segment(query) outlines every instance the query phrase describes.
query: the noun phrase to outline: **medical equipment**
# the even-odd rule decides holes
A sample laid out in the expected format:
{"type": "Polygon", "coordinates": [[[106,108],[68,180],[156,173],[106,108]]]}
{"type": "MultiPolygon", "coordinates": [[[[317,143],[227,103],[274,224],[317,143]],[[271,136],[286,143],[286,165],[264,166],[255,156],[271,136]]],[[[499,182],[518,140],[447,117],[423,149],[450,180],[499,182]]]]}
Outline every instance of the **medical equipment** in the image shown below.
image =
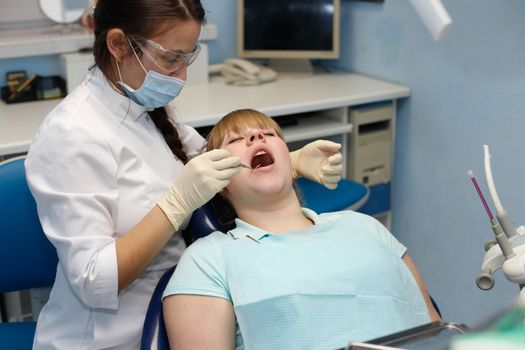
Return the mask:
{"type": "Polygon", "coordinates": [[[519,300],[525,303],[525,226],[519,226],[517,229],[513,226],[508,213],[503,207],[498,196],[492,174],[490,159],[489,147],[484,144],[484,161],[485,173],[490,195],[496,211],[496,220],[493,216],[474,177],[473,171],[469,171],[469,175],[480,197],[489,217],[490,223],[496,237],[495,241],[490,241],[485,244],[485,252],[480,275],[476,278],[476,283],[479,288],[483,290],[490,290],[494,285],[494,280],[493,275],[497,269],[501,268],[506,278],[510,281],[518,284],[521,291],[519,300]]]}
{"type": "Polygon", "coordinates": [[[388,335],[366,342],[352,342],[343,350],[403,350],[407,349],[418,350],[441,350],[448,349],[451,339],[456,336],[470,331],[466,325],[436,321],[388,335]]]}
{"type": "Polygon", "coordinates": [[[432,36],[435,41],[438,41],[445,37],[452,23],[452,20],[447,11],[441,2],[441,0],[410,0],[410,2],[432,36]]]}
{"type": "Polygon", "coordinates": [[[241,164],[240,162],[239,167],[250,169],[252,169],[252,167],[244,164],[242,162],[241,164]]]}

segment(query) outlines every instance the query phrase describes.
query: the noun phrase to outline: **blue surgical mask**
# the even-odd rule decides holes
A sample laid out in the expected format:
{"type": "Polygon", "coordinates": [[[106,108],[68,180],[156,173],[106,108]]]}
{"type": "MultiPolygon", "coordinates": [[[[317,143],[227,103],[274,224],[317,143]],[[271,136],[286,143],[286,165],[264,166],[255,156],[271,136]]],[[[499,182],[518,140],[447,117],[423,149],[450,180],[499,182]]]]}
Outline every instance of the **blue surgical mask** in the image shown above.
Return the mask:
{"type": "Polygon", "coordinates": [[[142,84],[138,89],[134,89],[122,81],[122,78],[118,62],[117,63],[117,68],[120,80],[118,83],[122,86],[130,99],[143,106],[148,110],[152,110],[156,108],[165,106],[177,97],[181,91],[186,81],[177,78],[162,74],[152,70],[151,69],[148,73],[133,49],[133,51],[138,61],[142,68],[146,73],[146,76],[142,84]]]}

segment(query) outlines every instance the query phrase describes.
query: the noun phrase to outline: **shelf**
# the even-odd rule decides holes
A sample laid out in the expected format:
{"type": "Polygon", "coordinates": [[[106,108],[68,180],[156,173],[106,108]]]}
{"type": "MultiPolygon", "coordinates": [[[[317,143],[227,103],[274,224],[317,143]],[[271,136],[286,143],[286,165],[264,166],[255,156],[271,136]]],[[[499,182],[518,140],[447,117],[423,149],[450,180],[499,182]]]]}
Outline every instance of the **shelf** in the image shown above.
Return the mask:
{"type": "Polygon", "coordinates": [[[314,116],[310,116],[298,119],[298,124],[284,127],[282,129],[286,142],[293,142],[315,138],[319,138],[343,134],[350,133],[352,129],[352,125],[350,124],[340,122],[326,118],[314,116]]]}
{"type": "Polygon", "coordinates": [[[0,59],[34,56],[46,55],[77,51],[83,48],[90,48],[93,44],[93,34],[86,30],[79,27],[72,28],[66,27],[47,27],[43,28],[20,29],[14,30],[0,30],[0,59]]]}
{"type": "MultiPolygon", "coordinates": [[[[4,59],[24,57],[37,56],[75,52],[85,48],[91,48],[93,45],[94,37],[93,33],[77,25],[60,26],[53,26],[24,29],[9,29],[0,30],[0,59],[4,59]]],[[[215,40],[218,36],[217,27],[212,24],[207,24],[202,30],[199,40],[204,41],[215,40]]]]}

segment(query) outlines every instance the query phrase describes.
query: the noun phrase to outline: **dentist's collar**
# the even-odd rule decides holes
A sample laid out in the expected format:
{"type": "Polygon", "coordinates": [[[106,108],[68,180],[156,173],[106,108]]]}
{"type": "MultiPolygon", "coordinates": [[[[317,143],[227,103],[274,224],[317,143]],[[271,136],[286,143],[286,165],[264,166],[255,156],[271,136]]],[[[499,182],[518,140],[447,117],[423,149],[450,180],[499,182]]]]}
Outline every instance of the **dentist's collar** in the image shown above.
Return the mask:
{"type": "Polygon", "coordinates": [[[91,85],[94,86],[107,101],[111,105],[114,110],[114,114],[120,116],[126,115],[127,116],[135,121],[138,121],[140,117],[145,117],[147,112],[145,107],[140,105],[133,101],[124,93],[120,92],[117,86],[113,85],[104,75],[100,69],[97,66],[91,73],[94,79],[91,80],[91,85]],[[104,84],[108,87],[103,87],[104,84]]]}

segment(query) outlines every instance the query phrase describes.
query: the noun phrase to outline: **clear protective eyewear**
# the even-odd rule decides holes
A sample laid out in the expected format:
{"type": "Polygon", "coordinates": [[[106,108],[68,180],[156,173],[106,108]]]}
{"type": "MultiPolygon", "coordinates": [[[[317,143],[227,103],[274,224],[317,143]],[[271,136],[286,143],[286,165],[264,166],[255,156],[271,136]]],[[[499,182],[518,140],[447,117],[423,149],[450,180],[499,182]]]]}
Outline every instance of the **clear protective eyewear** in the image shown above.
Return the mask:
{"type": "Polygon", "coordinates": [[[201,48],[198,43],[192,52],[186,53],[179,52],[165,48],[161,45],[151,40],[130,35],[129,36],[141,51],[158,67],[168,73],[172,73],[190,65],[194,62],[198,55],[201,48]],[[147,50],[145,46],[151,46],[154,50],[147,50]]]}

